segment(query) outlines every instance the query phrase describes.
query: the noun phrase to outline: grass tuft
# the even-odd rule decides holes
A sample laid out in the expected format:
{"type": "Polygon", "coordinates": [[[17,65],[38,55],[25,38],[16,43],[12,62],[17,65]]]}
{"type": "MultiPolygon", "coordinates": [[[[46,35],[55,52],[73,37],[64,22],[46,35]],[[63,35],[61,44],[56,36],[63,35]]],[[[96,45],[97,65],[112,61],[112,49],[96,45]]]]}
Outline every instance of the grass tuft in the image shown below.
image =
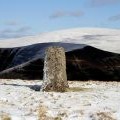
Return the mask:
{"type": "Polygon", "coordinates": [[[47,115],[47,110],[48,110],[46,106],[43,105],[39,107],[38,114],[38,120],[61,120],[63,119],[59,116],[58,116],[54,118],[47,115]]]}
{"type": "Polygon", "coordinates": [[[54,118],[52,119],[54,120],[61,120],[63,119],[59,116],[54,118]]]}
{"type": "Polygon", "coordinates": [[[7,113],[6,115],[5,113],[0,116],[1,119],[0,120],[11,120],[11,118],[7,113]]]}
{"type": "Polygon", "coordinates": [[[78,92],[87,91],[91,91],[93,89],[89,88],[85,88],[75,87],[69,87],[71,88],[67,88],[66,91],[67,92],[78,92]]]}

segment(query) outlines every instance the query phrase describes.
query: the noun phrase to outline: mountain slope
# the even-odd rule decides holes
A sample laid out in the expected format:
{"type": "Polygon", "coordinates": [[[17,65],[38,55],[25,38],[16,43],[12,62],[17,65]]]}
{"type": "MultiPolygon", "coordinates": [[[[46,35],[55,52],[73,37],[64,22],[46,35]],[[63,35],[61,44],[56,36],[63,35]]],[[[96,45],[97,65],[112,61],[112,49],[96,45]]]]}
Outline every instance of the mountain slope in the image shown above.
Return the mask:
{"type": "Polygon", "coordinates": [[[66,52],[67,72],[67,76],[69,80],[87,80],[91,79],[96,80],[115,80],[119,81],[120,75],[120,55],[118,54],[113,53],[101,50],[98,49],[90,46],[78,44],[67,43],[63,43],[57,42],[59,43],[41,43],[24,47],[3,49],[0,50],[0,59],[2,64],[0,66],[1,70],[0,74],[0,78],[12,78],[17,79],[15,78],[28,79],[42,79],[43,77],[43,73],[44,59],[45,49],[50,46],[60,46],[65,48],[66,52]]]}

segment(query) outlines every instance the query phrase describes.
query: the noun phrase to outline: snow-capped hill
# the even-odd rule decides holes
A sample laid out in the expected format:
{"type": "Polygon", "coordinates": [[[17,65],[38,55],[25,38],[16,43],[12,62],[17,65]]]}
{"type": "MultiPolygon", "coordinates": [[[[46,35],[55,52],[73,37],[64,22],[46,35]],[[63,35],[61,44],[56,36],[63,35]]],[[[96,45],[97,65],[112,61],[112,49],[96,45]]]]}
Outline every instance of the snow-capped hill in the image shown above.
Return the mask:
{"type": "Polygon", "coordinates": [[[70,43],[85,44],[98,48],[104,50],[117,53],[120,53],[120,30],[114,29],[96,28],[74,28],[76,29],[71,29],[55,31],[53,32],[43,33],[39,35],[34,36],[30,36],[21,38],[11,39],[4,40],[0,40],[0,48],[7,48],[18,47],[30,45],[39,43],[54,42],[65,42],[70,43]]]}

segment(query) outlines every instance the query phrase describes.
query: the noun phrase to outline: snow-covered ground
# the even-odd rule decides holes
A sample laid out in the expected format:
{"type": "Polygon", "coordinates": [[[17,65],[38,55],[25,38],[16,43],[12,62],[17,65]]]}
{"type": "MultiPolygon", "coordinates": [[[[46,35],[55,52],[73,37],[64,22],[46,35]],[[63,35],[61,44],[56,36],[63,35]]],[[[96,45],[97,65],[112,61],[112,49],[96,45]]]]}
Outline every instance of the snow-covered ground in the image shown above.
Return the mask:
{"type": "Polygon", "coordinates": [[[84,44],[88,45],[104,50],[113,52],[120,53],[120,30],[118,29],[114,29],[96,28],[75,28],[73,29],[61,30],[52,32],[44,33],[42,33],[38,35],[34,36],[29,36],[21,38],[17,38],[2,40],[0,40],[0,48],[6,48],[17,47],[30,45],[39,43],[54,42],[66,42],[71,43],[84,44]]]}
{"type": "MultiPolygon", "coordinates": [[[[42,83],[42,81],[36,80],[38,81],[16,80],[6,80],[0,79],[0,116],[4,113],[9,114],[10,117],[11,115],[12,120],[38,120],[38,111],[40,112],[44,111],[44,107],[46,116],[53,118],[57,116],[62,118],[62,120],[120,120],[120,83],[118,82],[98,82],[100,81],[76,82],[70,81],[69,83],[70,87],[75,87],[77,91],[71,92],[71,91],[63,93],[47,92],[42,92],[38,91],[42,83]]],[[[58,120],[60,119],[55,119],[58,120]]]]}

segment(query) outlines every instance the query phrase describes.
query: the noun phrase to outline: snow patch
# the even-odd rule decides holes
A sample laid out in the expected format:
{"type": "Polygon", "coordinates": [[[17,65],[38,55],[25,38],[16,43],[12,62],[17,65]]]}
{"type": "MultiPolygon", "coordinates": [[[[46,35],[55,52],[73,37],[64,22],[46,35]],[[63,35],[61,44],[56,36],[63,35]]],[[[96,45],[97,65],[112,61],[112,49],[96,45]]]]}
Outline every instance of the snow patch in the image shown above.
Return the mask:
{"type": "Polygon", "coordinates": [[[83,82],[81,81],[77,82],[70,81],[69,83],[70,87],[78,87],[85,90],[83,90],[75,92],[56,93],[54,92],[44,92],[36,91],[30,86],[38,85],[36,86],[41,86],[42,85],[42,81],[36,80],[37,81],[17,80],[11,80],[1,79],[0,82],[0,114],[5,113],[9,113],[12,118],[12,120],[37,120],[38,116],[38,110],[40,105],[46,106],[47,110],[47,115],[48,115],[53,118],[58,116],[62,118],[64,120],[90,120],[94,119],[96,120],[99,118],[106,117],[106,119],[110,118],[113,120],[120,120],[120,103],[119,105],[120,97],[120,83],[118,82],[107,82],[91,81],[83,82]]]}

